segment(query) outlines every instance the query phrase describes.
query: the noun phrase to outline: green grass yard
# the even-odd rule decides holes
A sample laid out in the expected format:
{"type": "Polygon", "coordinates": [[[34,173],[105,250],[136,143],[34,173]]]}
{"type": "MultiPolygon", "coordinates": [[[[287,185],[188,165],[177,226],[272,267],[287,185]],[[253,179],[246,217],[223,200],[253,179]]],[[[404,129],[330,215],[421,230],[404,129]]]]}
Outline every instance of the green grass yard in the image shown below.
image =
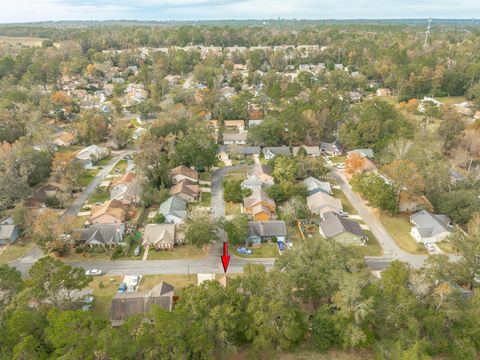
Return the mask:
{"type": "Polygon", "coordinates": [[[88,169],[90,170],[86,170],[84,174],[80,177],[79,181],[79,185],[82,187],[86,187],[94,178],[97,174],[99,170],[97,169],[88,169]]]}
{"type": "Polygon", "coordinates": [[[411,226],[407,218],[403,216],[399,216],[393,217],[383,213],[379,215],[379,219],[382,223],[386,229],[394,239],[399,247],[405,251],[414,254],[427,255],[428,253],[423,245],[417,243],[410,234],[411,226]]]}
{"type": "Polygon", "coordinates": [[[6,264],[17,259],[18,258],[23,256],[35,246],[35,243],[30,239],[19,239],[13,244],[7,245],[0,248],[1,253],[0,256],[0,264],[6,264]]]}
{"type": "Polygon", "coordinates": [[[186,259],[196,259],[201,258],[207,255],[207,251],[192,245],[179,245],[172,251],[157,251],[153,249],[149,249],[148,260],[163,260],[186,259]]]}
{"type": "Polygon", "coordinates": [[[275,258],[279,257],[279,253],[278,249],[277,244],[273,243],[262,243],[262,245],[258,248],[252,248],[252,253],[251,255],[241,254],[236,251],[237,247],[237,246],[232,247],[231,252],[236,256],[244,258],[275,258]]]}
{"type": "Polygon", "coordinates": [[[344,193],[339,189],[332,189],[334,197],[341,200],[343,206],[343,210],[347,212],[351,215],[355,215],[358,214],[350,202],[346,197],[344,193]]]}
{"type": "Polygon", "coordinates": [[[236,215],[241,213],[241,207],[239,203],[227,202],[225,202],[225,214],[228,215],[236,215]]]}

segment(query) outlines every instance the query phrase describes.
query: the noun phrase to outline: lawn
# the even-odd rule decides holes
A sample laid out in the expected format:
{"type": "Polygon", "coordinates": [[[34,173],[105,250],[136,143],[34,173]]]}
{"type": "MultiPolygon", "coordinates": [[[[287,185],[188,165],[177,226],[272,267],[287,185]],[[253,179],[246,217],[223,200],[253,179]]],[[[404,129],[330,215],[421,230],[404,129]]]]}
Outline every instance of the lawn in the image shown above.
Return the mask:
{"type": "Polygon", "coordinates": [[[252,249],[252,253],[251,255],[241,254],[236,251],[236,246],[232,249],[235,256],[241,257],[244,258],[275,258],[279,257],[279,253],[278,249],[277,244],[273,243],[262,243],[261,247],[259,248],[252,249]]]}
{"type": "Polygon", "coordinates": [[[146,291],[150,290],[155,286],[163,281],[172,285],[175,287],[175,290],[183,288],[193,284],[197,284],[197,278],[196,274],[190,274],[190,281],[188,275],[184,274],[167,274],[165,275],[147,275],[143,276],[138,288],[139,291],[146,291]]]}
{"type": "Polygon", "coordinates": [[[335,164],[338,163],[342,163],[348,158],[345,156],[334,156],[329,158],[331,162],[335,164]]]}
{"type": "Polygon", "coordinates": [[[210,207],[211,205],[211,193],[209,192],[202,192],[201,195],[201,199],[198,203],[198,206],[206,207],[210,207]]]}
{"type": "Polygon", "coordinates": [[[346,197],[344,193],[339,189],[332,189],[334,197],[341,200],[343,206],[343,210],[347,212],[351,215],[355,215],[358,214],[350,202],[346,197]]]}
{"type": "Polygon", "coordinates": [[[227,180],[242,180],[246,179],[247,172],[247,168],[246,167],[242,167],[242,168],[234,170],[228,172],[228,176],[227,174],[224,179],[227,180]]]}
{"type": "Polygon", "coordinates": [[[118,286],[122,279],[122,276],[110,276],[106,275],[104,276],[94,277],[92,282],[86,287],[92,289],[93,289],[94,301],[92,307],[92,313],[96,316],[100,317],[104,319],[109,319],[109,315],[110,311],[111,301],[117,292],[118,286]]]}
{"type": "Polygon", "coordinates": [[[398,216],[396,218],[383,213],[379,215],[379,219],[382,223],[386,229],[394,239],[399,247],[405,251],[413,254],[417,254],[426,255],[427,252],[423,245],[419,244],[412,238],[410,234],[411,226],[409,222],[406,217],[398,216]]]}
{"type": "Polygon", "coordinates": [[[110,199],[110,193],[107,187],[97,187],[92,195],[89,200],[89,204],[103,203],[106,201],[110,199]]]}
{"type": "Polygon", "coordinates": [[[365,230],[363,231],[367,234],[368,238],[367,246],[363,246],[355,247],[355,250],[363,256],[378,256],[382,255],[382,249],[380,245],[375,237],[370,231],[365,230]]]}
{"type": "Polygon", "coordinates": [[[79,181],[79,185],[82,187],[86,187],[93,179],[97,174],[98,173],[98,169],[88,169],[90,170],[86,170],[84,174],[80,177],[79,181]]]}
{"type": "Polygon", "coordinates": [[[449,241],[440,241],[442,242],[437,242],[436,245],[444,252],[448,254],[457,254],[453,247],[453,243],[449,241]]]}
{"type": "Polygon", "coordinates": [[[199,175],[199,179],[202,181],[211,181],[212,179],[212,172],[204,171],[206,172],[200,172],[199,175]]]}
{"type": "Polygon", "coordinates": [[[128,163],[128,161],[124,159],[121,159],[114,168],[111,173],[113,174],[124,173],[125,173],[128,163]]]}
{"type": "Polygon", "coordinates": [[[108,250],[96,252],[90,252],[76,253],[74,249],[70,251],[70,253],[66,256],[61,258],[62,261],[73,262],[83,261],[87,260],[95,260],[99,261],[104,260],[110,260],[112,251],[108,250]]]}
{"type": "Polygon", "coordinates": [[[239,203],[227,202],[225,202],[225,215],[236,215],[241,213],[241,208],[239,203]]]}
{"type": "Polygon", "coordinates": [[[179,245],[172,251],[157,251],[153,249],[150,250],[148,256],[148,260],[163,260],[184,259],[196,259],[204,257],[207,253],[207,251],[192,245],[179,245]]]}
{"type": "Polygon", "coordinates": [[[35,246],[35,243],[30,239],[26,239],[24,240],[17,240],[16,243],[7,246],[3,246],[0,248],[4,251],[0,255],[0,264],[6,264],[18,258],[23,256],[35,246]]]}

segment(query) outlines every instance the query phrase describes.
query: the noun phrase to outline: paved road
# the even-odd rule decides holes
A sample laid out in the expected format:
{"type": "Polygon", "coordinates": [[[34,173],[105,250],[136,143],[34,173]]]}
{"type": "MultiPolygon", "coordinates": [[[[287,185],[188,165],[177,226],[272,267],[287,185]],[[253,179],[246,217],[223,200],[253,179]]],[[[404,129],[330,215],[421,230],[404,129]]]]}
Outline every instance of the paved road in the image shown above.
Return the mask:
{"type": "Polygon", "coordinates": [[[60,217],[73,216],[77,216],[80,211],[85,204],[88,199],[93,193],[98,185],[103,181],[121,159],[131,151],[125,150],[118,153],[107,165],[102,168],[83,191],[78,197],[75,201],[60,217]]]}
{"type": "MultiPolygon", "coordinates": [[[[370,229],[379,242],[383,250],[384,255],[380,257],[366,257],[367,263],[372,268],[381,264],[387,264],[395,259],[409,263],[413,267],[417,268],[422,266],[427,257],[423,255],[417,255],[411,254],[403,250],[397,245],[395,241],[378,219],[365,204],[365,203],[351,188],[344,176],[344,172],[333,168],[332,173],[333,177],[337,180],[339,187],[346,196],[365,223],[370,229]]],[[[458,260],[459,256],[449,255],[450,259],[454,261],[458,260]]]]}

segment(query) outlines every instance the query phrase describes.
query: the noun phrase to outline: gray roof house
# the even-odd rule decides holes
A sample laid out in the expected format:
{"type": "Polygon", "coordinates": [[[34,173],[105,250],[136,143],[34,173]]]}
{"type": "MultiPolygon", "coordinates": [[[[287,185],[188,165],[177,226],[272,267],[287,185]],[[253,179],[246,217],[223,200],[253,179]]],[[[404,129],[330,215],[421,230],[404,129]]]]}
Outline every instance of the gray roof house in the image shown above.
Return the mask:
{"type": "Polygon", "coordinates": [[[173,306],[174,291],[174,287],[167,283],[161,282],[148,292],[133,292],[117,293],[111,302],[110,317],[113,326],[119,326],[128,318],[134,315],[145,314],[149,312],[152,305],[156,305],[168,311],[171,311],[173,306]]]}
{"type": "Polygon", "coordinates": [[[175,242],[175,232],[176,224],[149,224],[145,226],[143,238],[143,244],[147,247],[152,247],[158,250],[162,250],[166,249],[170,250],[174,248],[175,242]]]}
{"type": "Polygon", "coordinates": [[[261,148],[258,146],[246,146],[243,150],[243,155],[247,156],[248,155],[259,155],[261,152],[261,148]]]}
{"type": "Polygon", "coordinates": [[[323,218],[325,218],[325,213],[330,212],[335,212],[337,213],[343,210],[343,208],[341,200],[335,198],[323,192],[319,191],[307,197],[307,205],[312,213],[319,215],[323,218]]]}
{"type": "Polygon", "coordinates": [[[349,157],[354,153],[358,154],[359,155],[363,158],[373,159],[374,157],[374,153],[373,149],[355,149],[353,150],[352,150],[347,153],[348,157],[349,157]]]}
{"type": "Polygon", "coordinates": [[[297,147],[293,147],[293,155],[296,156],[301,148],[302,148],[306,151],[307,157],[318,157],[321,155],[320,148],[317,146],[309,146],[304,145],[297,147]]]}
{"type": "Polygon", "coordinates": [[[259,243],[263,240],[266,240],[275,237],[281,241],[285,241],[287,236],[287,229],[286,225],[284,221],[250,221],[248,224],[248,235],[247,242],[252,243],[259,243]]]}
{"type": "Polygon", "coordinates": [[[159,209],[159,213],[164,214],[165,218],[168,223],[179,224],[185,220],[187,216],[187,202],[179,197],[175,195],[172,196],[161,204],[159,209]]]}
{"type": "Polygon", "coordinates": [[[426,243],[439,242],[443,240],[452,233],[453,228],[451,225],[451,221],[449,217],[445,215],[436,215],[424,210],[423,210],[410,216],[410,221],[412,225],[411,234],[414,239],[418,242],[426,243]]]}
{"type": "Polygon", "coordinates": [[[275,156],[291,156],[291,152],[289,147],[285,146],[280,146],[282,147],[265,147],[263,148],[263,152],[265,159],[270,160],[275,158],[275,156]]]}
{"type": "Polygon", "coordinates": [[[85,168],[93,167],[93,161],[100,160],[108,155],[108,149],[104,147],[100,147],[96,145],[91,145],[83,149],[78,152],[75,157],[75,160],[80,162],[85,168]]]}
{"type": "Polygon", "coordinates": [[[247,132],[243,132],[239,133],[224,133],[223,136],[223,140],[224,144],[237,144],[242,145],[246,144],[248,135],[247,132]]]}
{"type": "Polygon", "coordinates": [[[333,143],[321,142],[320,149],[321,153],[326,155],[333,156],[338,156],[342,154],[343,150],[341,146],[336,142],[333,143]]]}
{"type": "Polygon", "coordinates": [[[0,223],[0,245],[4,245],[13,243],[18,239],[19,235],[19,231],[17,227],[13,222],[13,220],[11,217],[4,220],[0,223]]]}
{"type": "Polygon", "coordinates": [[[241,183],[241,188],[244,189],[248,189],[252,191],[253,192],[259,191],[262,189],[263,181],[256,177],[252,177],[245,180],[241,183]]]}
{"type": "Polygon", "coordinates": [[[315,194],[315,193],[320,191],[325,193],[326,194],[331,195],[333,194],[330,183],[328,182],[323,182],[313,177],[307,177],[303,182],[307,189],[307,194],[310,195],[315,194]]]}
{"type": "Polygon", "coordinates": [[[325,219],[319,225],[319,230],[321,235],[327,238],[330,238],[338,242],[348,245],[365,245],[367,236],[357,222],[344,218],[333,212],[329,212],[324,215],[325,219]]]}
{"type": "Polygon", "coordinates": [[[85,229],[79,229],[73,232],[74,238],[78,241],[85,242],[86,245],[93,247],[93,246],[114,247],[118,245],[124,245],[123,237],[125,230],[125,224],[94,224],[85,229]]]}

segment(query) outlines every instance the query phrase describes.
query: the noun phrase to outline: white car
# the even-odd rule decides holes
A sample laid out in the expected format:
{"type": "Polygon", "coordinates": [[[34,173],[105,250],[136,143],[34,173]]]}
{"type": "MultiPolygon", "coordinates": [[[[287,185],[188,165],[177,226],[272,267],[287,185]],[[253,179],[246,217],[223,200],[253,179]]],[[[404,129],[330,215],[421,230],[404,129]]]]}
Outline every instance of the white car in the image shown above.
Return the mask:
{"type": "Polygon", "coordinates": [[[102,270],[98,269],[90,269],[85,272],[86,275],[91,276],[99,276],[103,274],[102,270]]]}
{"type": "Polygon", "coordinates": [[[337,169],[345,169],[345,164],[343,163],[338,163],[335,165],[337,169]]]}
{"type": "Polygon", "coordinates": [[[430,253],[434,253],[436,250],[435,246],[434,246],[430,243],[425,243],[425,246],[430,253]]]}

